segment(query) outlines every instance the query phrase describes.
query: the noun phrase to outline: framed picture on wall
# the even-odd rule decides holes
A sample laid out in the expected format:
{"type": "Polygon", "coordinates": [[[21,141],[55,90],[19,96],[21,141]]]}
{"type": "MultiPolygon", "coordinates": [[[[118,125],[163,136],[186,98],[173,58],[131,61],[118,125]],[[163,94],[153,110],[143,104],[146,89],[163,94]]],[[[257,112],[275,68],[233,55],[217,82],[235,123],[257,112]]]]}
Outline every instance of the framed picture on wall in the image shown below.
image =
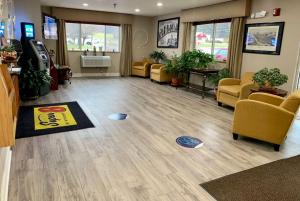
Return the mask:
{"type": "Polygon", "coordinates": [[[180,18],[178,17],[176,18],[174,18],[163,20],[158,21],[157,40],[157,47],[160,48],[178,48],[179,38],[179,34],[180,18]]]}
{"type": "Polygon", "coordinates": [[[284,29],[284,22],[276,22],[272,23],[268,23],[250,24],[246,24],[245,30],[244,43],[243,52],[248,53],[265,54],[276,55],[280,55],[282,41],[284,29]]]}

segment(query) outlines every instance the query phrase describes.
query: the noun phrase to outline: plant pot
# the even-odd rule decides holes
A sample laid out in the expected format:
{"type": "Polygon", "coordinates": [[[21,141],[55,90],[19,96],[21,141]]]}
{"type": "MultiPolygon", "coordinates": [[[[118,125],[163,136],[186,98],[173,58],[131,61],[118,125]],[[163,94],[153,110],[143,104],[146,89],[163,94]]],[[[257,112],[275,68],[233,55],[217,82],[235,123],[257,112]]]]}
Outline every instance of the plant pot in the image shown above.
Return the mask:
{"type": "Polygon", "coordinates": [[[23,100],[36,100],[39,96],[38,90],[34,89],[26,89],[23,94],[22,99],[23,100]]]}
{"type": "Polygon", "coordinates": [[[172,77],[171,84],[172,86],[177,87],[180,85],[180,81],[179,78],[175,77],[172,77]]]}
{"type": "Polygon", "coordinates": [[[272,93],[273,92],[277,91],[276,90],[274,87],[268,86],[261,86],[259,89],[259,91],[272,93]]]}

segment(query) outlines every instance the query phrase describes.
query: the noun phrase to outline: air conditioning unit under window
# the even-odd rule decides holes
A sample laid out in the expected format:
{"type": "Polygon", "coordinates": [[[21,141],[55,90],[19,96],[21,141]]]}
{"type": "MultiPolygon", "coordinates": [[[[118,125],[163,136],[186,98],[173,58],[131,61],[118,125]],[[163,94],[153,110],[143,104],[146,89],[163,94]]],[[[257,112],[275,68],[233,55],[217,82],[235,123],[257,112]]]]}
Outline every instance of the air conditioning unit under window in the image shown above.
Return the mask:
{"type": "Polygon", "coordinates": [[[89,56],[81,55],[81,67],[83,68],[100,67],[111,67],[111,57],[109,56],[89,56]]]}

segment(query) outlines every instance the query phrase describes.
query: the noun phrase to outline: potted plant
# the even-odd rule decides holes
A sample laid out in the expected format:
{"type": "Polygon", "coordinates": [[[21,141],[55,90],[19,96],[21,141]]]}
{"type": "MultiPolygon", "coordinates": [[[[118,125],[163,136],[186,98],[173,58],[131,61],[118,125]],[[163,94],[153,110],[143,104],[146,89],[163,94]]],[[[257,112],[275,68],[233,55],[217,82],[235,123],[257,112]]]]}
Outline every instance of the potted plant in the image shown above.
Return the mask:
{"type": "Polygon", "coordinates": [[[155,51],[150,54],[150,58],[155,60],[156,63],[160,63],[166,59],[166,56],[164,52],[162,51],[155,51]]]}
{"type": "Polygon", "coordinates": [[[202,52],[201,50],[194,50],[189,53],[190,60],[191,59],[193,61],[192,66],[194,68],[203,69],[208,68],[209,64],[212,64],[210,63],[214,62],[214,56],[210,54],[202,52]]]}
{"type": "Polygon", "coordinates": [[[173,56],[171,60],[167,60],[165,66],[166,72],[172,76],[172,78],[171,85],[177,87],[180,85],[179,74],[180,74],[182,69],[180,67],[180,57],[176,56],[173,56]]]}
{"type": "Polygon", "coordinates": [[[205,53],[199,50],[195,50],[195,49],[191,51],[187,51],[182,54],[180,58],[180,64],[181,72],[186,75],[187,79],[188,79],[189,72],[193,69],[203,69],[208,68],[209,64],[213,63],[214,62],[214,58],[213,55],[205,53]]]}
{"type": "Polygon", "coordinates": [[[222,69],[216,74],[212,75],[208,77],[208,81],[216,87],[217,87],[220,80],[224,78],[230,78],[232,77],[228,68],[224,68],[222,69]]]}
{"type": "Polygon", "coordinates": [[[39,94],[41,87],[51,82],[51,78],[47,71],[48,70],[35,70],[32,65],[30,61],[32,60],[28,61],[28,66],[23,68],[20,75],[20,94],[22,99],[25,100],[32,99],[36,99],[38,98],[40,94],[39,94]]]}
{"type": "Polygon", "coordinates": [[[253,79],[253,81],[259,85],[261,91],[274,91],[275,89],[274,87],[283,85],[283,84],[287,83],[288,79],[288,76],[280,73],[280,69],[276,68],[271,69],[265,68],[261,70],[254,74],[253,79]]]}
{"type": "Polygon", "coordinates": [[[6,46],[2,47],[0,51],[1,51],[1,56],[3,60],[2,62],[7,64],[16,62],[17,56],[17,52],[16,52],[14,47],[12,46],[6,46]]]}

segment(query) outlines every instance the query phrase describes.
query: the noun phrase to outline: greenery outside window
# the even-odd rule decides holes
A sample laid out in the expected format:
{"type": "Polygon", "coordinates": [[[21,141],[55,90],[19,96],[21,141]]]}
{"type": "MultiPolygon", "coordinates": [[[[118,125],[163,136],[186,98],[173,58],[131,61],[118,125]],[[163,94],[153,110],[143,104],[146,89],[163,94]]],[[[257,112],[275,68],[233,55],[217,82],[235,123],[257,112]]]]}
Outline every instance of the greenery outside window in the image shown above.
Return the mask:
{"type": "Polygon", "coordinates": [[[84,51],[86,50],[93,51],[95,46],[97,51],[112,52],[120,52],[120,26],[114,25],[87,24],[80,23],[66,22],[66,28],[67,46],[69,51],[84,51]]]}
{"type": "Polygon", "coordinates": [[[216,61],[225,62],[227,61],[229,42],[230,31],[231,23],[229,20],[224,20],[226,21],[217,22],[199,23],[195,23],[195,39],[194,48],[198,50],[200,50],[206,53],[211,54],[215,56],[216,61]]]}

